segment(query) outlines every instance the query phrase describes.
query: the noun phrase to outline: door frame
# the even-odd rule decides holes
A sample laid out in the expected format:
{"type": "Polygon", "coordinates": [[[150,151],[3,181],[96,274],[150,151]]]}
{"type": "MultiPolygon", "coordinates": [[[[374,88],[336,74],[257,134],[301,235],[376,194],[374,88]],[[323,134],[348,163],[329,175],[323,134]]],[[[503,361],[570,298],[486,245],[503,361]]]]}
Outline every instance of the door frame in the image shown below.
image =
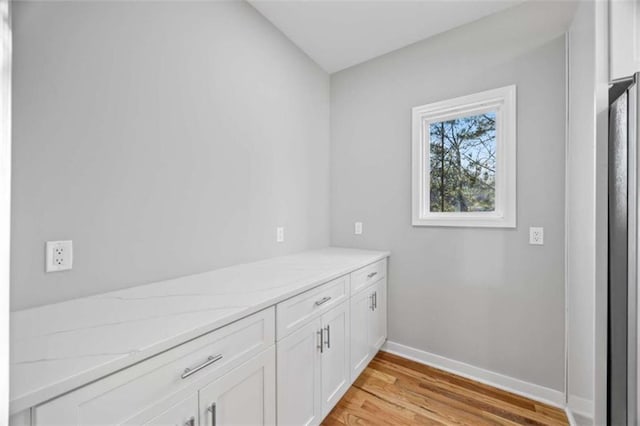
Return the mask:
{"type": "Polygon", "coordinates": [[[0,424],[7,424],[9,413],[9,320],[10,276],[10,239],[11,187],[11,77],[12,62],[11,11],[11,2],[7,0],[0,0],[0,53],[1,57],[0,68],[0,317],[0,424]]]}

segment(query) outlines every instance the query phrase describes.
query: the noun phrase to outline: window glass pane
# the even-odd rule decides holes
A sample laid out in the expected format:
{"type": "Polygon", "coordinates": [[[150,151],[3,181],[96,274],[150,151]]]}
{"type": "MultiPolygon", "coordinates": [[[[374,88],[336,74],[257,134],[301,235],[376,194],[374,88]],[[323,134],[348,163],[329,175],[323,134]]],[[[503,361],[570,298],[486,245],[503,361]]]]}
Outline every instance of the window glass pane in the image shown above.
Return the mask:
{"type": "Polygon", "coordinates": [[[446,121],[430,123],[430,153],[429,158],[431,174],[430,178],[430,212],[482,212],[495,211],[495,176],[496,154],[496,113],[494,111],[478,115],[462,117],[446,121]]]}

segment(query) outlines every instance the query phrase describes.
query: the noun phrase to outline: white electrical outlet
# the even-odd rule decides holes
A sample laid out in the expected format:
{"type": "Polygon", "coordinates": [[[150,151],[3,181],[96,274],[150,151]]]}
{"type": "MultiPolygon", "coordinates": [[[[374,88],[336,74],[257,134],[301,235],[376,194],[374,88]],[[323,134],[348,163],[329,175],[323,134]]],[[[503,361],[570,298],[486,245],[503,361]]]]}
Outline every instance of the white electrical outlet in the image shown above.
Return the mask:
{"type": "Polygon", "coordinates": [[[361,235],[363,232],[363,226],[362,222],[355,222],[354,230],[354,234],[357,235],[361,235]]]}
{"type": "Polygon", "coordinates": [[[279,243],[284,242],[284,227],[277,227],[276,230],[276,241],[279,243]]]}
{"type": "Polygon", "coordinates": [[[54,272],[68,270],[72,269],[73,258],[72,241],[68,240],[69,241],[52,241],[46,242],[46,272],[54,272]]]}
{"type": "Polygon", "coordinates": [[[529,230],[529,244],[534,245],[544,245],[544,228],[540,227],[530,227],[529,230]]]}

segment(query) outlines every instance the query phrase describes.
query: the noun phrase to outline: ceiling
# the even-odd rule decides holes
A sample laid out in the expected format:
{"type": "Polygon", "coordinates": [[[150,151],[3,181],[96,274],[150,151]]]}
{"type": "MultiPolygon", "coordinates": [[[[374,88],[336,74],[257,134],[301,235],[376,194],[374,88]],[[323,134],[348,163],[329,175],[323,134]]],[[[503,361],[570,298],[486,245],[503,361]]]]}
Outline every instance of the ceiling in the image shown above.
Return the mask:
{"type": "Polygon", "coordinates": [[[373,58],[518,4],[524,0],[325,0],[247,0],[251,4],[326,71],[332,73],[373,58]]]}

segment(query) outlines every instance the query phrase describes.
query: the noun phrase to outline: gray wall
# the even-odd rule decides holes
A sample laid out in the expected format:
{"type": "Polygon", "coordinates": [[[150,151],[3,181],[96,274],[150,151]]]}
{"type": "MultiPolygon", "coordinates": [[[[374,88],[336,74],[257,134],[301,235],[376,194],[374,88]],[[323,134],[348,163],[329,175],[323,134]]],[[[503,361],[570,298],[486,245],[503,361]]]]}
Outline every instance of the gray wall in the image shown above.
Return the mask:
{"type": "Polygon", "coordinates": [[[567,23],[559,18],[570,16],[553,10],[567,6],[547,4],[543,7],[526,5],[449,32],[332,75],[331,84],[331,245],[391,249],[389,277],[389,340],[560,391],[564,390],[564,276],[565,42],[563,33],[567,23]],[[518,92],[517,189],[518,229],[488,229],[411,227],[411,134],[411,107],[516,83],[518,92]],[[545,246],[528,246],[528,226],[545,227],[545,246]],[[364,235],[353,235],[353,223],[358,220],[364,222],[364,235]]]}
{"type": "Polygon", "coordinates": [[[212,269],[217,267],[327,245],[329,240],[329,76],[245,2],[14,2],[12,273],[12,310],[212,269]],[[73,271],[44,274],[44,242],[71,238],[75,244],[73,271]],[[275,227],[285,225],[286,243],[275,243],[275,227]]]}

